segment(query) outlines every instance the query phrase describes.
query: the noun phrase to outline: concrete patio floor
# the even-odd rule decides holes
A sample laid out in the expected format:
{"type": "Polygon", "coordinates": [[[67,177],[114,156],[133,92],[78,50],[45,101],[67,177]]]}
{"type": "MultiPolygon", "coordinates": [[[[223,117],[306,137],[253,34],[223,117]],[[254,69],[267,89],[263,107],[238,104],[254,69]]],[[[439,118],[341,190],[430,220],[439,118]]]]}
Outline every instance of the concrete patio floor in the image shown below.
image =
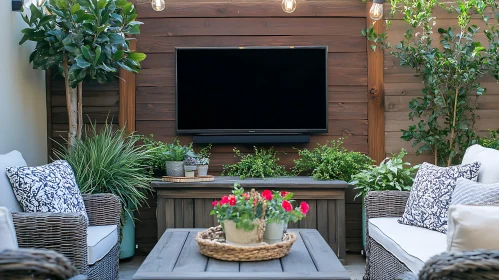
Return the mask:
{"type": "MultiPolygon", "coordinates": [[[[349,272],[352,280],[362,280],[364,273],[365,260],[364,257],[358,254],[347,254],[346,260],[348,261],[345,267],[349,272]]],[[[145,256],[134,256],[131,260],[125,261],[120,262],[119,273],[119,280],[130,280],[136,271],[145,259],[145,256]]]]}

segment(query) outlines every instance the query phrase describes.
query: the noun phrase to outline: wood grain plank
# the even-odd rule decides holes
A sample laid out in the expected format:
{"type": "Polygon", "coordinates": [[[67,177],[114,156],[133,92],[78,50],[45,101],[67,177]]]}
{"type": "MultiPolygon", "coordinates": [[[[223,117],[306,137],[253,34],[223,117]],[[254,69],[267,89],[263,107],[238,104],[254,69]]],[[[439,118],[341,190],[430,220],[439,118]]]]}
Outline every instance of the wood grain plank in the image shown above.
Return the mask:
{"type": "Polygon", "coordinates": [[[304,34],[295,36],[192,36],[172,37],[144,36],[143,34],[137,42],[138,46],[138,51],[144,52],[148,54],[155,53],[175,52],[175,47],[238,47],[261,46],[328,46],[328,52],[343,52],[361,53],[366,52],[366,40],[364,37],[352,36],[305,36],[304,34]]]}
{"type": "Polygon", "coordinates": [[[329,200],[327,201],[328,205],[328,226],[330,230],[328,232],[328,236],[329,244],[333,244],[334,245],[332,249],[333,249],[336,253],[338,249],[338,245],[336,241],[337,240],[338,240],[337,232],[335,230],[331,230],[332,229],[336,229],[337,225],[338,227],[338,222],[336,212],[336,205],[337,201],[335,200],[329,200]]]}
{"type": "Polygon", "coordinates": [[[284,272],[311,272],[318,271],[310,255],[307,251],[307,249],[299,232],[290,230],[290,232],[297,234],[297,240],[291,248],[289,254],[281,259],[282,267],[284,272]]]}
{"type": "Polygon", "coordinates": [[[239,272],[239,266],[240,266],[239,262],[227,262],[210,258],[209,257],[208,263],[206,269],[207,272],[239,272]]]}
{"type": "Polygon", "coordinates": [[[237,34],[237,36],[272,36],[281,35],[333,36],[362,36],[359,31],[365,27],[365,18],[168,18],[168,20],[153,18],[143,19],[144,25],[148,27],[141,30],[141,34],[137,36],[139,39],[143,36],[230,36],[237,34]]]}
{"type": "Polygon", "coordinates": [[[187,198],[189,199],[182,199],[182,204],[183,212],[182,210],[183,216],[183,227],[188,228],[194,228],[194,203],[193,199],[187,198]]]}
{"type": "Polygon", "coordinates": [[[149,2],[143,2],[134,0],[139,18],[140,19],[150,18],[205,17],[298,17],[306,16],[323,17],[365,17],[365,4],[361,2],[349,0],[323,1],[308,1],[298,0],[297,4],[300,8],[291,14],[283,13],[281,6],[281,1],[237,1],[225,2],[199,1],[191,2],[169,1],[167,9],[160,13],[152,10],[149,2]]]}
{"type": "Polygon", "coordinates": [[[339,274],[348,275],[348,273],[343,266],[340,261],[336,258],[330,258],[331,254],[334,253],[332,250],[317,231],[301,231],[300,234],[307,249],[316,267],[319,272],[335,272],[339,274]]]}
{"type": "Polygon", "coordinates": [[[273,259],[273,260],[254,262],[240,262],[240,272],[244,273],[259,272],[283,272],[280,259],[273,259]]]}
{"type": "Polygon", "coordinates": [[[204,272],[208,262],[208,258],[200,253],[198,245],[195,239],[195,237],[198,231],[201,231],[201,229],[197,230],[193,230],[189,231],[189,234],[173,270],[175,272],[204,272]]]}
{"type": "Polygon", "coordinates": [[[144,261],[138,270],[134,277],[140,276],[142,273],[153,272],[169,272],[173,271],[174,266],[187,239],[189,231],[185,231],[183,232],[167,232],[163,235],[154,248],[151,253],[144,261]]]}

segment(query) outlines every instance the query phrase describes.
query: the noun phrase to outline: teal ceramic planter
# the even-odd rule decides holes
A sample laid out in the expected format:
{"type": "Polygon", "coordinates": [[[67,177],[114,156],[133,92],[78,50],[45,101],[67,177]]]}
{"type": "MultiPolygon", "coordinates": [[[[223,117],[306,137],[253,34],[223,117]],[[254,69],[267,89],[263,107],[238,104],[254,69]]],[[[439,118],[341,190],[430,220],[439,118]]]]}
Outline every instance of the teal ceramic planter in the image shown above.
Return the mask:
{"type": "Polygon", "coordinates": [[[125,214],[125,222],[122,229],[122,239],[120,245],[120,259],[127,259],[133,257],[135,253],[135,245],[136,247],[135,238],[135,227],[133,219],[134,217],[134,211],[129,209],[125,214]]]}

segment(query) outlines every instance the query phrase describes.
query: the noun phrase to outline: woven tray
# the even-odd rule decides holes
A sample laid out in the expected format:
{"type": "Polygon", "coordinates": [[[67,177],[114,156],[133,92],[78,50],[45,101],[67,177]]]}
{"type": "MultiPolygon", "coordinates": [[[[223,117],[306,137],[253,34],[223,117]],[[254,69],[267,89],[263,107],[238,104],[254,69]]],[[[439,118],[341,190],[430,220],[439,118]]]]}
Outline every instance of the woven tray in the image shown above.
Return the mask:
{"type": "Polygon", "coordinates": [[[253,246],[241,246],[225,243],[224,234],[220,225],[216,227],[213,227],[201,232],[197,233],[196,240],[199,246],[201,254],[216,259],[227,261],[260,261],[280,258],[286,256],[289,252],[297,237],[292,233],[285,233],[282,242],[274,244],[261,243],[261,245],[253,246]]]}
{"type": "Polygon", "coordinates": [[[208,176],[190,177],[181,177],[167,176],[163,176],[162,179],[163,182],[185,183],[190,182],[209,182],[214,181],[214,176],[210,175],[206,175],[208,176]]]}

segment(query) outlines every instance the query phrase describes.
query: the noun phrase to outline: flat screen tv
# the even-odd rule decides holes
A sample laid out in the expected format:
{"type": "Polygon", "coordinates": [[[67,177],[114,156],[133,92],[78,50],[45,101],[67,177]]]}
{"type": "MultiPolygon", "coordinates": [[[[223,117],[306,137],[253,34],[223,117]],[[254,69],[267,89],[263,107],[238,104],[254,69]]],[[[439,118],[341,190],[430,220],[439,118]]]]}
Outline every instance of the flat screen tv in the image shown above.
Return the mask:
{"type": "Polygon", "coordinates": [[[178,134],[218,135],[273,134],[306,134],[327,132],[327,47],[320,46],[316,47],[259,47],[237,48],[176,48],[176,129],[178,134]]]}

